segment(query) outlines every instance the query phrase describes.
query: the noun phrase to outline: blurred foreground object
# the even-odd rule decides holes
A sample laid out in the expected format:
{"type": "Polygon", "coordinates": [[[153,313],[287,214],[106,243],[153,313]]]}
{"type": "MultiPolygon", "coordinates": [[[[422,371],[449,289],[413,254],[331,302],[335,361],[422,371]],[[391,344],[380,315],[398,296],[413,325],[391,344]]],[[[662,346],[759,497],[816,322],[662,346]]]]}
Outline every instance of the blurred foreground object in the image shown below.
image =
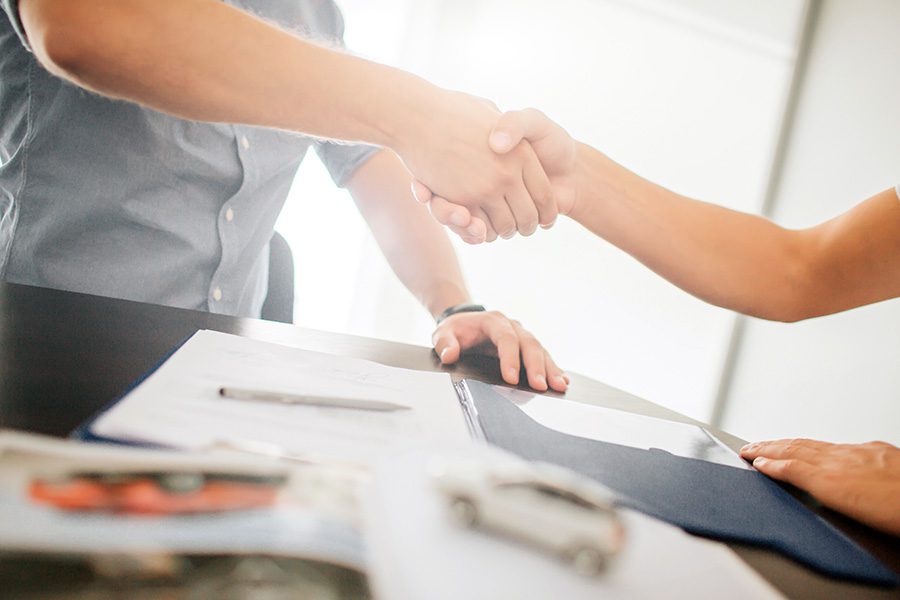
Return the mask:
{"type": "Polygon", "coordinates": [[[485,528],[531,544],[559,555],[570,561],[578,573],[594,576],[605,570],[611,559],[621,551],[625,541],[625,531],[614,506],[612,493],[602,486],[573,472],[543,463],[531,464],[511,460],[507,463],[492,464],[463,459],[439,459],[431,467],[435,485],[447,498],[454,517],[464,526],[485,528]]]}
{"type": "Polygon", "coordinates": [[[70,511],[100,511],[128,514],[155,515],[207,513],[260,508],[275,505],[279,489],[287,480],[286,476],[238,475],[196,471],[192,472],[78,472],[56,478],[32,480],[28,490],[32,500],[70,511]]]}

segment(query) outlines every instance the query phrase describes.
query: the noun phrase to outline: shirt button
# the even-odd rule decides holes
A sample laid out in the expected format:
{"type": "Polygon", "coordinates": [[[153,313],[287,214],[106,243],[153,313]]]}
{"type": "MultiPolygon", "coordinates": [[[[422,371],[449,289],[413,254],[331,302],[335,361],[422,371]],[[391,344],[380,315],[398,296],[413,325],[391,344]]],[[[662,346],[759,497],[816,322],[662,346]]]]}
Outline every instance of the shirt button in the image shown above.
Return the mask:
{"type": "Polygon", "coordinates": [[[233,221],[234,217],[234,212],[232,208],[228,208],[225,213],[225,217],[226,221],[231,222],[233,221]]]}
{"type": "Polygon", "coordinates": [[[247,150],[250,148],[250,143],[247,137],[242,135],[241,140],[241,144],[244,149],[247,150]]]}
{"type": "Polygon", "coordinates": [[[222,292],[220,288],[216,287],[213,292],[212,296],[215,301],[220,301],[222,298],[222,292]]]}

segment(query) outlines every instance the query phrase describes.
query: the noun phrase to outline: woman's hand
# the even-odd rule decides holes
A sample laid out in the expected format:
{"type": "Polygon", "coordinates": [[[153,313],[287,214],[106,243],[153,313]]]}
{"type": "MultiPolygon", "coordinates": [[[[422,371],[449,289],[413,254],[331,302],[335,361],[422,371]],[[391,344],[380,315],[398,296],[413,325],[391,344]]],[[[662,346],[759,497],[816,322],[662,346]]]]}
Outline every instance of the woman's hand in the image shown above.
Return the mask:
{"type": "Polygon", "coordinates": [[[900,448],[884,442],[871,442],[863,444],[836,444],[804,439],[787,439],[749,444],[741,449],[741,457],[753,461],[753,466],[761,472],[775,479],[789,483],[810,493],[826,506],[876,528],[900,536],[900,448]]]}

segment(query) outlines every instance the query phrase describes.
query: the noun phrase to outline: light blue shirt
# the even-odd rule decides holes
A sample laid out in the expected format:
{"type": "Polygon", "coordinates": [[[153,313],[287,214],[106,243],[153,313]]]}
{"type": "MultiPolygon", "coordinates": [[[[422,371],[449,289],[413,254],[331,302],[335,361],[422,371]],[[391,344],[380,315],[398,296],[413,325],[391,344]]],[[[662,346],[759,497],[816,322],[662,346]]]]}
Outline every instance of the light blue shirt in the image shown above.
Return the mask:
{"type": "MultiPolygon", "coordinates": [[[[30,52],[17,12],[18,0],[0,0],[4,13],[0,15],[0,271],[7,281],[242,316],[258,316],[265,297],[268,275],[268,243],[296,171],[310,145],[314,146],[337,184],[343,186],[359,166],[375,152],[373,147],[336,144],[263,128],[192,122],[87,92],[48,73],[30,52]]],[[[342,44],[343,22],[339,11],[331,0],[226,0],[229,4],[245,9],[293,31],[334,44],[342,44]]]]}

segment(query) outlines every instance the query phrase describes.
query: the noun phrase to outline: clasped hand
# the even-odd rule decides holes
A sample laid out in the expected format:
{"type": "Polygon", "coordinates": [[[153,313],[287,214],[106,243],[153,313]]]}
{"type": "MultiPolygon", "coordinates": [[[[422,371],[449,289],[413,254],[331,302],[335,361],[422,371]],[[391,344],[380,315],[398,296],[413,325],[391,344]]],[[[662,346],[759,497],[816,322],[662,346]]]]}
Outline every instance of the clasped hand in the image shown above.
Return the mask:
{"type": "MultiPolygon", "coordinates": [[[[510,238],[517,231],[528,236],[535,230],[533,217],[534,209],[528,206],[528,193],[540,215],[539,224],[546,229],[553,225],[558,214],[571,214],[577,201],[577,189],[575,173],[576,143],[565,130],[536,109],[528,109],[500,114],[493,105],[483,101],[482,108],[490,108],[488,144],[491,156],[481,163],[491,165],[501,173],[500,181],[512,186],[512,192],[504,195],[502,186],[491,188],[486,179],[479,183],[480,169],[471,164],[470,171],[455,171],[447,168],[446,173],[472,172],[472,186],[462,193],[440,191],[453,186],[439,187],[412,168],[418,180],[413,182],[413,193],[420,202],[428,204],[435,219],[471,244],[494,241],[498,237],[510,238]],[[517,223],[526,223],[528,227],[513,227],[509,216],[510,212],[517,223]],[[490,190],[486,196],[480,196],[471,190],[480,188],[490,190]],[[516,170],[521,163],[522,185],[518,185],[516,170]],[[510,211],[504,211],[503,198],[510,211]]],[[[458,153],[466,150],[457,139],[446,143],[446,151],[450,162],[464,162],[458,153]]],[[[466,157],[470,160],[483,161],[480,154],[466,157]]]]}

